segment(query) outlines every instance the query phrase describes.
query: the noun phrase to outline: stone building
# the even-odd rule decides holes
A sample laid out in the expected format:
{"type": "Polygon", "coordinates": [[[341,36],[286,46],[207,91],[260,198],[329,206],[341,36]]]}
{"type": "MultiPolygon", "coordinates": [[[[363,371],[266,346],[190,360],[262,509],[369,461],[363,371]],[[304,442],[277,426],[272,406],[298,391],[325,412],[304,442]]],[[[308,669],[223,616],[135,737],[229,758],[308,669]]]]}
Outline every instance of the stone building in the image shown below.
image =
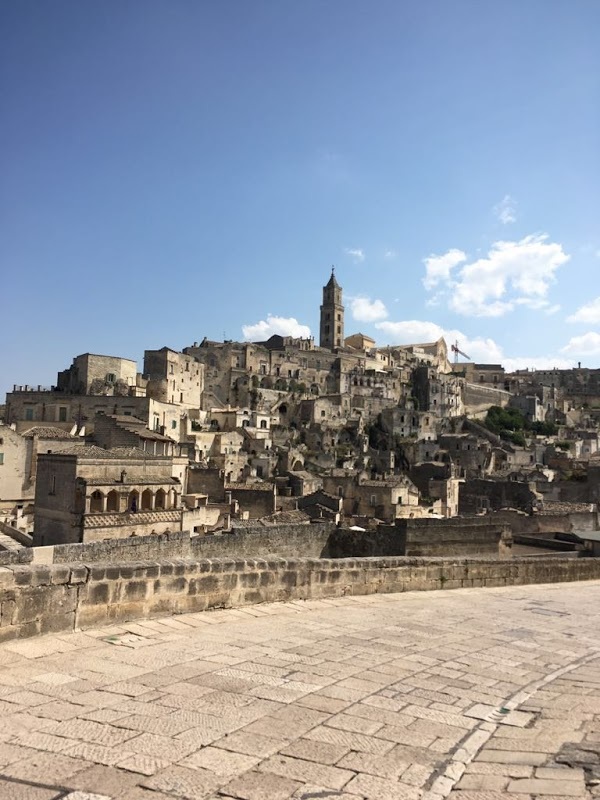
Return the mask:
{"type": "Polygon", "coordinates": [[[419,490],[406,475],[397,475],[376,480],[369,479],[363,474],[342,470],[333,470],[332,474],[323,476],[323,489],[327,494],[343,498],[343,508],[345,517],[373,517],[383,521],[390,522],[411,514],[416,515],[419,504],[419,490]]]}
{"type": "Polygon", "coordinates": [[[24,434],[20,434],[10,426],[0,425],[0,509],[10,511],[17,505],[33,500],[35,493],[35,485],[38,454],[57,452],[86,444],[83,440],[59,428],[48,426],[35,426],[28,429],[24,434]]]}
{"type": "Polygon", "coordinates": [[[169,456],[181,455],[181,445],[176,444],[173,439],[158,432],[149,429],[144,421],[132,416],[123,416],[98,413],[94,420],[94,442],[104,449],[111,449],[118,447],[129,447],[136,448],[150,455],[163,456],[169,456]]]}
{"type": "Polygon", "coordinates": [[[454,374],[461,375],[468,383],[483,384],[497,388],[506,389],[505,383],[506,379],[505,371],[501,364],[484,364],[469,362],[462,362],[454,365],[453,370],[454,374]]]}
{"type": "Polygon", "coordinates": [[[443,373],[434,368],[426,366],[420,366],[414,369],[412,378],[413,382],[413,395],[418,410],[431,412],[440,417],[448,418],[461,416],[464,412],[463,396],[465,387],[462,379],[450,374],[443,373]]]}
{"type": "Polygon", "coordinates": [[[332,351],[343,346],[344,340],[344,307],[342,301],[342,290],[335,277],[333,268],[330,279],[323,289],[323,300],[320,310],[320,346],[332,351]]]}
{"type": "Polygon", "coordinates": [[[191,355],[174,351],[167,347],[156,350],[145,350],[143,378],[146,382],[146,395],[161,402],[188,406],[195,409],[200,409],[202,395],[204,388],[204,365],[200,363],[191,355]]]}
{"type": "Polygon", "coordinates": [[[118,357],[85,353],[74,358],[72,365],[68,369],[58,373],[57,382],[57,390],[67,393],[90,395],[129,395],[136,387],[137,366],[135,361],[118,357]]]}
{"type": "Polygon", "coordinates": [[[24,432],[33,426],[48,425],[69,431],[75,426],[79,432],[92,433],[95,419],[97,413],[138,418],[153,430],[163,433],[176,441],[185,441],[187,410],[178,405],[160,402],[149,397],[129,396],[78,395],[57,391],[49,388],[16,386],[13,391],[6,394],[6,422],[15,425],[18,432],[24,432]]]}
{"type": "Polygon", "coordinates": [[[110,538],[181,530],[183,519],[181,499],[184,488],[180,480],[172,476],[173,467],[172,458],[164,456],[152,456],[134,448],[116,448],[109,451],[93,445],[66,451],[39,455],[35,497],[34,545],[44,545],[95,541],[110,538]]]}

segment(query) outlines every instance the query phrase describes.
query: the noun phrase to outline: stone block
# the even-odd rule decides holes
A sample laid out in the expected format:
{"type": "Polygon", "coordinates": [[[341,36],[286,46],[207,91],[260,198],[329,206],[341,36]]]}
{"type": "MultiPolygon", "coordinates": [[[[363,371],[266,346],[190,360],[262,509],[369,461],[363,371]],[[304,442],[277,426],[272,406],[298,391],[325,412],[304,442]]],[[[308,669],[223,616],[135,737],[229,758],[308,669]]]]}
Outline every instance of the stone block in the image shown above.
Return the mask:
{"type": "Polygon", "coordinates": [[[108,605],[104,603],[96,605],[79,605],[76,616],[75,623],[76,628],[86,629],[108,624],[108,605]]]}
{"type": "Polygon", "coordinates": [[[50,583],[54,585],[61,584],[65,584],[70,582],[70,577],[71,569],[66,565],[53,565],[50,571],[50,583]]]}
{"type": "Polygon", "coordinates": [[[14,573],[13,569],[5,567],[0,567],[0,590],[11,587],[15,585],[14,573]]]}
{"type": "Polygon", "coordinates": [[[101,565],[89,565],[89,580],[94,582],[101,581],[108,577],[107,574],[107,569],[111,569],[101,565]]]}
{"type": "Polygon", "coordinates": [[[33,574],[33,570],[29,567],[24,567],[16,566],[12,568],[14,583],[18,586],[23,586],[30,585],[32,580],[33,574]]]}
{"type": "Polygon", "coordinates": [[[15,614],[17,605],[15,600],[6,599],[8,600],[3,600],[0,604],[0,627],[4,627],[15,624],[14,623],[15,614]]]}
{"type": "Polygon", "coordinates": [[[84,565],[79,565],[75,566],[70,566],[70,572],[69,583],[74,584],[79,584],[87,582],[89,574],[89,568],[84,565]]]}

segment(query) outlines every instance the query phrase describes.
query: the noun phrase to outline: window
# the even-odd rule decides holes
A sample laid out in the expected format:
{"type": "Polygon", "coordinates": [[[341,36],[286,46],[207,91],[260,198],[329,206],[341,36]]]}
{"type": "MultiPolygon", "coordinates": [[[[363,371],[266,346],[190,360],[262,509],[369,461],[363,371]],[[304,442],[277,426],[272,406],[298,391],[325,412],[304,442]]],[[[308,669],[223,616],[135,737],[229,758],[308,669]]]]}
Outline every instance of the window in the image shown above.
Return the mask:
{"type": "Polygon", "coordinates": [[[111,373],[107,373],[105,378],[105,382],[108,383],[114,383],[116,378],[115,379],[115,374],[111,373]]]}
{"type": "Polygon", "coordinates": [[[67,408],[65,407],[60,407],[59,410],[59,422],[66,422],[67,420],[67,408]]]}
{"type": "Polygon", "coordinates": [[[30,421],[34,420],[34,408],[32,407],[26,407],[25,410],[25,420],[30,421]]]}
{"type": "Polygon", "coordinates": [[[52,474],[50,481],[50,487],[49,494],[51,495],[55,495],[56,493],[56,476],[52,474]]]}
{"type": "Polygon", "coordinates": [[[3,465],[4,463],[4,453],[2,452],[0,452],[0,465],[3,465]]]}
{"type": "Polygon", "coordinates": [[[371,495],[370,500],[370,505],[372,506],[376,506],[376,495],[371,495]]]}
{"type": "Polygon", "coordinates": [[[337,488],[338,492],[338,497],[344,498],[343,497],[344,495],[342,486],[338,486],[337,488]]]}
{"type": "Polygon", "coordinates": [[[171,424],[171,428],[176,430],[177,424],[176,420],[172,420],[171,424]]]}

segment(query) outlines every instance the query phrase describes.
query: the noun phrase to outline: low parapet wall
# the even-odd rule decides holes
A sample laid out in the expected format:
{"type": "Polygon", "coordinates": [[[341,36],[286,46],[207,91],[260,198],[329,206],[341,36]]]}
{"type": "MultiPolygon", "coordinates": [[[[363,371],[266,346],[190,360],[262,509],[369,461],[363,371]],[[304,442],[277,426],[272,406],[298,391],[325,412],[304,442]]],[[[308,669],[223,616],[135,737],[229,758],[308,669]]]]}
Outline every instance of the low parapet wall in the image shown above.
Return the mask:
{"type": "Polygon", "coordinates": [[[190,537],[189,531],[131,537],[81,544],[66,544],[33,548],[33,563],[53,564],[81,562],[119,563],[137,561],[161,561],[173,559],[260,558],[275,555],[285,558],[328,558],[398,556],[443,556],[450,555],[466,557],[507,555],[510,543],[507,524],[490,516],[445,519],[398,519],[395,526],[382,526],[375,531],[355,531],[339,528],[330,522],[308,524],[240,527],[228,533],[190,537]]]}
{"type": "Polygon", "coordinates": [[[509,559],[371,558],[345,559],[233,559],[180,560],[118,564],[14,565],[0,568],[0,641],[51,632],[70,631],[143,618],[268,602],[409,591],[559,582],[600,579],[600,559],[553,556],[509,559]]]}
{"type": "Polygon", "coordinates": [[[189,531],[130,537],[95,542],[45,546],[33,548],[33,561],[42,564],[58,564],[82,562],[118,563],[136,561],[159,561],[184,558],[193,559],[222,558],[251,558],[276,554],[283,557],[309,557],[316,558],[328,556],[329,537],[335,526],[330,522],[307,525],[257,526],[235,529],[230,533],[190,537],[189,531]]]}

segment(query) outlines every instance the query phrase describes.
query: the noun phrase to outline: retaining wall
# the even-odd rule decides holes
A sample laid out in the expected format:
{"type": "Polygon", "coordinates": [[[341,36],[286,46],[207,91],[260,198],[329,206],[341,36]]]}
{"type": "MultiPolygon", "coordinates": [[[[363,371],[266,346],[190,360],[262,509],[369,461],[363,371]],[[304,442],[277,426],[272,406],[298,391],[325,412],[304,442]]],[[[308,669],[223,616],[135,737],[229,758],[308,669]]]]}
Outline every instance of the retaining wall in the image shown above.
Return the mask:
{"type": "Polygon", "coordinates": [[[232,559],[180,560],[118,564],[15,565],[0,567],[0,641],[50,632],[70,631],[142,618],[269,602],[408,591],[558,582],[600,579],[600,559],[553,556],[509,559],[434,559],[397,557],[346,559],[232,559]]]}

